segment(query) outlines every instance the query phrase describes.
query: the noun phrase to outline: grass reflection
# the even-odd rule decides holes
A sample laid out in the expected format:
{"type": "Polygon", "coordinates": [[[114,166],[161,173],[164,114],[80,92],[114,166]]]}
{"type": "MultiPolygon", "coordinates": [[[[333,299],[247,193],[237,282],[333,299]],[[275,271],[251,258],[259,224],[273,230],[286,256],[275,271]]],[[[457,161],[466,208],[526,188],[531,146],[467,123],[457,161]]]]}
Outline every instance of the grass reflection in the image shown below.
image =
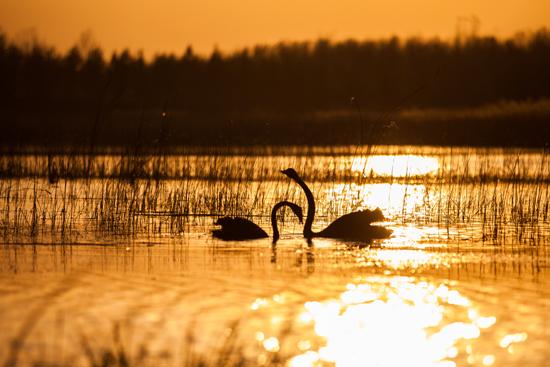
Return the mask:
{"type": "Polygon", "coordinates": [[[313,366],[333,363],[339,366],[455,366],[459,360],[482,360],[484,365],[496,362],[494,356],[475,356],[471,345],[481,334],[482,329],[492,327],[497,320],[493,317],[481,316],[469,300],[457,291],[444,284],[439,285],[409,277],[369,277],[347,285],[347,289],[338,298],[320,302],[305,302],[303,312],[298,318],[300,323],[313,326],[316,335],[325,341],[317,348],[307,350],[291,359],[289,366],[313,366]]]}

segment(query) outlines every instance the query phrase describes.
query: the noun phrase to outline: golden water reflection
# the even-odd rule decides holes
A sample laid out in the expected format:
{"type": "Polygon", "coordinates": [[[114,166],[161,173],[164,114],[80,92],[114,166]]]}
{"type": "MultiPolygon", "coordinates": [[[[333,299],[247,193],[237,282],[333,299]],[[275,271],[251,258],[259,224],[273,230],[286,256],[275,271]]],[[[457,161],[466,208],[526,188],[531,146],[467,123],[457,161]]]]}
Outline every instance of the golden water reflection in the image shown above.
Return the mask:
{"type": "Polygon", "coordinates": [[[354,184],[337,184],[327,190],[328,199],[333,202],[337,202],[348,203],[353,202],[358,204],[357,209],[372,209],[377,207],[381,208],[387,218],[397,217],[401,218],[405,215],[410,214],[421,215],[426,197],[426,185],[418,184],[380,183],[381,184],[366,184],[362,185],[354,184]]]}
{"type": "Polygon", "coordinates": [[[415,155],[377,155],[368,157],[353,157],[351,166],[352,172],[360,172],[365,176],[371,175],[400,177],[413,176],[421,176],[436,172],[439,168],[439,161],[436,157],[431,157],[415,155]]]}
{"type": "MultiPolygon", "coordinates": [[[[339,366],[456,366],[458,360],[475,361],[484,365],[493,365],[496,361],[495,355],[476,352],[473,343],[482,333],[483,329],[491,328],[497,321],[494,316],[482,316],[469,299],[446,284],[435,284],[410,277],[387,277],[382,276],[360,279],[347,285],[346,289],[336,298],[324,301],[306,302],[296,322],[312,326],[316,335],[323,340],[315,349],[313,341],[302,341],[299,347],[302,352],[289,361],[289,366],[315,366],[327,363],[339,366]]],[[[522,341],[521,336],[514,336],[500,342],[503,348],[508,347],[509,343],[522,341]]]]}

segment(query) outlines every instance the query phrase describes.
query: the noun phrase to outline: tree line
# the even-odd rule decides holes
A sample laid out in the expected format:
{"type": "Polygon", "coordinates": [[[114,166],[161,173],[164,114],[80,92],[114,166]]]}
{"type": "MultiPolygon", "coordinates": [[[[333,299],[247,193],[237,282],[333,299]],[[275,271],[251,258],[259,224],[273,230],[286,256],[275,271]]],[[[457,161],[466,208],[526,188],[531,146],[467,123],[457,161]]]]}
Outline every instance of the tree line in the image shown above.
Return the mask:
{"type": "Polygon", "coordinates": [[[313,115],[320,112],[350,110],[350,97],[365,111],[389,111],[405,106],[420,108],[463,108],[510,100],[536,100],[550,97],[550,32],[544,29],[527,36],[501,40],[493,37],[476,37],[448,42],[435,39],[430,40],[393,38],[375,41],[350,40],[338,42],[322,39],[312,42],[292,42],[248,48],[225,54],[215,50],[208,56],[198,56],[189,45],[180,55],[173,54],[159,55],[148,61],[140,53],[116,52],[108,56],[98,47],[85,48],[74,45],[66,54],[38,43],[22,46],[9,41],[5,35],[0,34],[0,104],[5,118],[2,123],[4,132],[23,135],[18,126],[47,126],[54,124],[64,131],[81,131],[80,124],[97,125],[106,114],[116,111],[121,116],[132,110],[134,118],[151,110],[161,110],[180,115],[187,124],[215,121],[220,124],[233,124],[245,119],[266,120],[276,117],[313,115]]]}

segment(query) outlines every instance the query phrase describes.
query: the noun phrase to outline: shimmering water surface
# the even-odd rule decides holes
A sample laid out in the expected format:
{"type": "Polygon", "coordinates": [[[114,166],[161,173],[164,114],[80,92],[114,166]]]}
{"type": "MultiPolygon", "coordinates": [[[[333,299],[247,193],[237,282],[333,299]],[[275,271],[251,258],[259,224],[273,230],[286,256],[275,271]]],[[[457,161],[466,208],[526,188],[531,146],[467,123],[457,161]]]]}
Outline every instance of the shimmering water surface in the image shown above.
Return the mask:
{"type": "MultiPolygon", "coordinates": [[[[549,168],[544,151],[462,150],[412,148],[379,148],[370,154],[329,154],[322,150],[307,154],[276,155],[174,156],[166,158],[170,176],[159,180],[103,178],[60,180],[56,183],[30,176],[0,180],[3,241],[0,263],[0,360],[5,365],[151,365],[429,366],[545,366],[550,360],[548,316],[550,311],[549,240],[549,168]],[[280,217],[282,239],[273,247],[269,239],[240,242],[222,242],[209,235],[219,214],[247,216],[270,233],[269,212],[274,203],[285,198],[306,207],[304,194],[278,170],[292,166],[304,175],[318,202],[315,229],[321,229],[337,217],[353,210],[380,207],[388,220],[382,224],[394,230],[392,238],[367,244],[317,238],[310,245],[301,236],[301,226],[289,212],[280,217]]],[[[21,157],[30,172],[43,158],[21,157]]],[[[102,157],[107,171],[116,165],[116,157],[102,157]]]]}

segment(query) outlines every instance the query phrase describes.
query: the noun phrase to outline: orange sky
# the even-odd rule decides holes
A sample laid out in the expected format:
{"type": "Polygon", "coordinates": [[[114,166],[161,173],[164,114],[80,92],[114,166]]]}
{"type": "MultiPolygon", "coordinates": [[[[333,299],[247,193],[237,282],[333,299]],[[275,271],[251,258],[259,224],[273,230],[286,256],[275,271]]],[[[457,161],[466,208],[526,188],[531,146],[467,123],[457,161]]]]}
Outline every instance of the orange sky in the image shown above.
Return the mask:
{"type": "MultiPolygon", "coordinates": [[[[335,0],[331,1],[315,0],[88,0],[0,0],[0,28],[11,38],[20,38],[33,27],[42,41],[64,50],[74,44],[83,30],[91,30],[98,44],[108,52],[127,47],[134,51],[142,49],[148,56],[161,52],[181,53],[189,43],[200,53],[210,53],[215,45],[224,52],[260,43],[273,43],[283,40],[312,40],[321,37],[328,37],[335,40],[350,38],[360,39],[385,37],[393,35],[450,38],[455,34],[458,18],[474,15],[480,19],[480,34],[492,34],[502,37],[509,36],[521,30],[532,31],[544,26],[550,28],[550,0],[335,0]]],[[[463,22],[463,26],[467,28],[469,23],[463,22]]]]}

